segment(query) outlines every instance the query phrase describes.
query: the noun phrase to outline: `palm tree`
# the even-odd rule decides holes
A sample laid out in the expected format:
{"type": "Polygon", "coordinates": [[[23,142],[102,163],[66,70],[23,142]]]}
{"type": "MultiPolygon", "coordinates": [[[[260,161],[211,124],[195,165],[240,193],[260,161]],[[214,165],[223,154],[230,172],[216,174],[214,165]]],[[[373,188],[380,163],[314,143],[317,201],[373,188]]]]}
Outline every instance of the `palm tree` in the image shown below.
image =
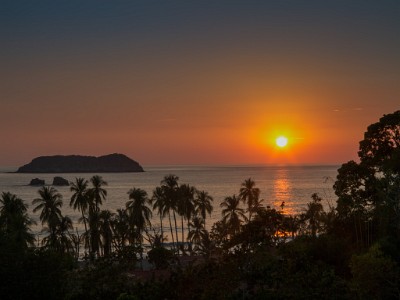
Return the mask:
{"type": "Polygon", "coordinates": [[[26,214],[16,215],[12,218],[12,222],[8,228],[7,232],[9,239],[15,243],[15,245],[20,245],[19,249],[26,248],[29,246],[33,246],[35,241],[35,236],[31,231],[30,226],[36,223],[26,214]]]}
{"type": "MultiPolygon", "coordinates": [[[[161,239],[162,242],[163,240],[163,219],[167,211],[165,207],[165,198],[162,187],[156,187],[154,191],[153,190],[153,195],[151,199],[152,206],[153,210],[157,210],[157,214],[159,215],[160,219],[161,239]]],[[[173,233],[172,230],[172,225],[171,228],[171,233],[173,233]]],[[[171,219],[169,219],[170,223],[171,226],[171,219]]],[[[173,240],[173,236],[172,234],[172,238],[173,240]]]]}
{"type": "Polygon", "coordinates": [[[196,192],[195,205],[195,209],[196,213],[200,215],[204,221],[204,227],[206,227],[205,222],[206,224],[206,217],[207,213],[208,213],[210,217],[213,209],[211,203],[214,199],[205,191],[198,191],[196,192]]]}
{"type": "Polygon", "coordinates": [[[89,211],[88,221],[89,227],[88,233],[84,235],[87,240],[89,240],[90,247],[91,253],[90,251],[91,258],[92,260],[92,256],[97,253],[97,256],[100,256],[101,237],[100,232],[100,211],[96,210],[92,210],[94,211],[89,211]]]}
{"type": "Polygon", "coordinates": [[[102,210],[99,215],[100,221],[99,227],[100,229],[100,235],[102,238],[102,243],[104,256],[107,257],[111,254],[112,250],[112,240],[113,236],[112,231],[112,226],[113,218],[114,214],[107,210],[102,210]]]}
{"type": "Polygon", "coordinates": [[[240,201],[241,200],[235,196],[237,195],[233,195],[233,196],[226,197],[222,203],[220,205],[222,209],[223,222],[226,223],[229,228],[229,229],[231,236],[235,234],[240,231],[240,226],[243,220],[247,220],[243,209],[239,207],[240,201]]]}
{"type": "MultiPolygon", "coordinates": [[[[88,209],[89,205],[88,185],[88,181],[86,179],[82,178],[77,178],[76,177],[75,182],[71,182],[70,191],[73,192],[72,197],[71,195],[70,205],[74,210],[78,209],[81,212],[82,216],[82,220],[84,223],[85,230],[86,236],[88,231],[87,228],[87,222],[86,224],[87,217],[85,217],[85,215],[88,209]]],[[[90,244],[89,246],[89,252],[90,250],[90,244]]]]}
{"type": "Polygon", "coordinates": [[[146,224],[150,224],[150,219],[152,215],[152,211],[150,209],[147,205],[151,203],[147,196],[147,192],[139,188],[132,188],[128,193],[130,201],[126,202],[126,208],[128,212],[129,220],[130,220],[132,233],[137,234],[139,241],[140,245],[142,245],[142,233],[146,225],[146,224]]]}
{"type": "Polygon", "coordinates": [[[27,210],[27,205],[23,201],[15,195],[8,192],[3,192],[0,199],[0,231],[6,232],[7,237],[17,245],[20,245],[20,248],[25,248],[29,245],[33,245],[35,240],[34,235],[30,231],[30,226],[35,223],[31,220],[26,212],[27,210]]]}
{"type": "Polygon", "coordinates": [[[202,217],[194,216],[196,217],[192,218],[191,226],[193,229],[189,232],[188,239],[195,244],[198,245],[202,242],[201,241],[206,234],[207,232],[204,227],[204,219],[200,218],[202,217]]]}
{"type": "Polygon", "coordinates": [[[71,219],[67,216],[60,216],[60,218],[55,226],[55,230],[50,227],[46,227],[41,231],[47,231],[48,235],[42,240],[42,244],[46,247],[55,251],[62,253],[72,253],[74,248],[72,244],[72,240],[70,238],[69,230],[73,228],[71,219]]]}
{"type": "Polygon", "coordinates": [[[161,185],[165,187],[168,187],[171,191],[172,192],[177,190],[179,186],[178,183],[179,177],[173,174],[168,174],[170,175],[166,175],[161,182],[161,185]]]}
{"type": "Polygon", "coordinates": [[[128,241],[129,233],[128,215],[126,210],[124,209],[117,209],[117,212],[111,223],[113,232],[114,233],[113,235],[114,245],[117,250],[117,251],[121,251],[126,245],[128,241]]]}
{"type": "Polygon", "coordinates": [[[65,253],[72,253],[74,250],[73,244],[71,239],[69,230],[73,230],[73,226],[72,221],[68,216],[62,216],[59,223],[57,227],[57,231],[58,241],[60,248],[60,252],[65,253]]]}
{"type": "Polygon", "coordinates": [[[242,201],[248,205],[249,219],[250,221],[253,211],[253,206],[255,201],[258,200],[260,193],[260,189],[255,187],[255,181],[250,178],[247,178],[241,185],[239,196],[242,201]]]}
{"type": "MultiPolygon", "coordinates": [[[[172,212],[174,220],[176,237],[176,242],[178,242],[178,232],[177,227],[176,216],[175,212],[177,211],[178,193],[179,186],[178,183],[179,177],[175,175],[171,174],[170,175],[166,175],[162,181],[161,182],[161,187],[163,191],[164,197],[165,203],[164,201],[165,208],[168,213],[170,219],[170,214],[172,210],[172,212]]],[[[172,232],[172,226],[170,222],[171,234],[172,232]]]]}
{"type": "Polygon", "coordinates": [[[100,254],[101,239],[100,232],[100,206],[103,200],[105,200],[107,195],[107,191],[102,187],[107,185],[107,181],[104,181],[102,177],[98,175],[94,175],[90,180],[92,187],[87,190],[88,202],[88,218],[89,230],[85,233],[85,237],[89,242],[89,250],[91,254],[97,253],[98,257],[100,254]]]}
{"type": "Polygon", "coordinates": [[[130,201],[126,202],[126,210],[127,208],[132,233],[134,234],[132,240],[137,239],[139,243],[140,247],[141,263],[141,268],[142,266],[143,257],[142,256],[143,252],[142,248],[143,240],[143,232],[146,226],[146,224],[150,224],[150,219],[152,215],[150,208],[146,205],[151,204],[149,199],[147,196],[147,192],[139,188],[132,188],[128,193],[130,201]]]}
{"type": "Polygon", "coordinates": [[[84,235],[80,235],[77,228],[75,228],[76,232],[77,233],[69,233],[69,237],[75,253],[75,257],[78,261],[79,257],[80,251],[80,246],[85,236],[85,233],[84,235]]]}
{"type": "Polygon", "coordinates": [[[201,239],[199,243],[200,244],[197,244],[195,249],[197,253],[208,259],[210,258],[212,252],[215,248],[214,241],[211,240],[209,232],[205,230],[203,234],[201,235],[201,239]]]}
{"type": "Polygon", "coordinates": [[[102,205],[102,200],[105,200],[107,195],[107,191],[102,187],[107,185],[107,184],[106,180],[105,182],[102,177],[98,175],[94,175],[90,180],[92,184],[92,188],[88,189],[88,193],[90,201],[89,210],[94,210],[98,211],[100,210],[99,206],[102,205]]]}
{"type": "Polygon", "coordinates": [[[12,217],[13,215],[26,213],[27,209],[27,205],[23,203],[23,200],[19,198],[14,194],[12,194],[9,192],[4,192],[1,194],[0,203],[0,212],[1,218],[7,220],[7,219],[12,217]]]}
{"type": "Polygon", "coordinates": [[[255,198],[257,199],[254,199],[250,212],[252,217],[255,213],[257,215],[260,210],[261,212],[264,208],[262,204],[262,201],[263,203],[264,199],[259,199],[259,197],[255,198]]]}
{"type": "Polygon", "coordinates": [[[190,220],[195,211],[194,208],[195,208],[194,203],[194,196],[196,192],[195,188],[187,184],[184,184],[179,187],[178,193],[177,210],[178,213],[181,217],[181,227],[182,239],[182,243],[183,245],[185,239],[184,236],[184,219],[186,219],[188,223],[188,228],[190,228],[190,220]]]}
{"type": "Polygon", "coordinates": [[[56,234],[57,226],[59,224],[61,217],[62,196],[55,188],[43,186],[38,192],[40,197],[33,200],[32,204],[37,205],[33,210],[34,213],[41,210],[40,216],[39,217],[42,223],[42,224],[47,223],[49,230],[53,236],[56,234]]]}
{"type": "Polygon", "coordinates": [[[322,220],[323,207],[321,203],[320,203],[322,199],[319,197],[317,193],[313,193],[311,197],[312,197],[313,201],[307,204],[307,208],[305,212],[302,216],[304,221],[308,221],[308,227],[311,232],[311,237],[316,237],[317,232],[320,228],[321,218],[322,220]]]}

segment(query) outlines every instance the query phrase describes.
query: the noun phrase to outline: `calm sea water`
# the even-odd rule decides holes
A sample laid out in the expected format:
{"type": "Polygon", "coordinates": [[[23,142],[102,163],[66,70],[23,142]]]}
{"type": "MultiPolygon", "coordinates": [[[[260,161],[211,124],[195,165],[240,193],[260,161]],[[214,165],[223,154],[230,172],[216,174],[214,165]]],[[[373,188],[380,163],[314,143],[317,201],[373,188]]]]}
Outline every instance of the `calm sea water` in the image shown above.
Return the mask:
{"type": "MultiPolygon", "coordinates": [[[[128,200],[128,191],[134,187],[144,189],[151,196],[155,187],[159,185],[164,176],[170,174],[178,175],[180,184],[186,183],[194,186],[198,189],[207,191],[214,199],[213,204],[214,210],[210,220],[206,220],[209,227],[221,218],[220,203],[228,196],[239,193],[241,183],[249,177],[256,181],[256,185],[260,188],[264,206],[268,205],[279,210],[282,201],[285,201],[284,213],[300,213],[311,199],[312,193],[317,193],[324,199],[323,203],[326,207],[330,201],[334,205],[335,199],[332,187],[336,176],[338,166],[168,166],[162,167],[145,167],[145,173],[108,173],[100,174],[108,183],[107,189],[108,195],[106,200],[103,204],[102,208],[114,211],[119,208],[123,208],[128,200]]],[[[93,174],[28,174],[6,173],[17,170],[12,168],[0,168],[0,192],[11,192],[23,199],[29,206],[29,214],[39,224],[33,228],[35,233],[39,232],[41,227],[38,217],[39,213],[33,213],[32,200],[38,197],[38,187],[33,187],[28,185],[31,179],[37,177],[45,180],[47,184],[51,184],[54,176],[60,176],[72,182],[77,177],[83,177],[89,179],[93,174]]],[[[64,203],[62,210],[63,214],[69,216],[80,231],[83,229],[83,225],[78,223],[80,213],[71,209],[69,205],[71,194],[68,187],[55,187],[63,195],[64,203]]],[[[155,214],[152,221],[154,225],[158,225],[158,218],[155,214]]]]}

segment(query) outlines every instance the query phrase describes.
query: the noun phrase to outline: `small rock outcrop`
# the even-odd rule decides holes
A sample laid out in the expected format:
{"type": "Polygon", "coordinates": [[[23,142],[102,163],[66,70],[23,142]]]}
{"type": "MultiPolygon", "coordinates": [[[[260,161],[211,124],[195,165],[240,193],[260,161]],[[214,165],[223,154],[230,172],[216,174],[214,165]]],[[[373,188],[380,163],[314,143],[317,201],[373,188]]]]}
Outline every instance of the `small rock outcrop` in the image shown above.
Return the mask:
{"type": "Polygon", "coordinates": [[[142,172],[144,171],[141,165],[123,154],[111,154],[99,157],[89,156],[83,156],[75,155],[63,156],[59,155],[55,156],[44,156],[35,158],[30,163],[18,168],[17,173],[91,173],[122,172],[142,172]]]}
{"type": "Polygon", "coordinates": [[[69,181],[65,179],[62,177],[57,176],[53,178],[53,182],[52,185],[57,186],[69,186],[69,181]]]}
{"type": "Polygon", "coordinates": [[[34,186],[41,186],[45,185],[45,180],[44,180],[37,178],[35,178],[31,180],[29,185],[34,186]]]}

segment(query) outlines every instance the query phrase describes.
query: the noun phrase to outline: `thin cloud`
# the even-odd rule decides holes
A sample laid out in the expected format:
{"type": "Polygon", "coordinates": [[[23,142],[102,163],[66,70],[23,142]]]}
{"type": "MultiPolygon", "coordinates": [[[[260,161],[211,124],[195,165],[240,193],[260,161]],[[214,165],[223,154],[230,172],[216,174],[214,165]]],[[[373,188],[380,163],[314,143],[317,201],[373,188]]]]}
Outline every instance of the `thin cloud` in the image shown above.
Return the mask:
{"type": "Polygon", "coordinates": [[[334,112],[342,112],[346,113],[350,111],[361,111],[364,109],[360,107],[355,107],[357,108],[353,108],[337,109],[338,108],[331,110],[334,112]]]}

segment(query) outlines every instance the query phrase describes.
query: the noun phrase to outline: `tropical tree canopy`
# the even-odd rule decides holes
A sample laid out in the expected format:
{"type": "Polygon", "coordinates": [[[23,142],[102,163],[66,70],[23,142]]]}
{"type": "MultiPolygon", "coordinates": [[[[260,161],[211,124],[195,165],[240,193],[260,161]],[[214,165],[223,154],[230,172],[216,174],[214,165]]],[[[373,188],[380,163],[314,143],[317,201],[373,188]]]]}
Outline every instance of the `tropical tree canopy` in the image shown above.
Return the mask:
{"type": "Polygon", "coordinates": [[[240,199],[245,203],[247,203],[248,208],[247,210],[249,214],[249,218],[250,220],[253,213],[253,207],[256,203],[258,204],[259,197],[260,193],[260,189],[255,186],[255,181],[250,178],[247,178],[241,185],[240,191],[239,194],[240,199]]]}
{"type": "Polygon", "coordinates": [[[18,197],[14,194],[12,194],[9,192],[2,192],[0,200],[0,214],[3,216],[10,216],[16,214],[22,214],[26,212],[27,210],[27,206],[23,201],[23,200],[18,197]]]}
{"type": "Polygon", "coordinates": [[[130,225],[131,223],[131,228],[132,234],[139,238],[141,243],[142,239],[141,234],[147,224],[150,224],[150,220],[152,216],[152,212],[148,205],[150,205],[150,200],[147,196],[147,192],[139,188],[132,188],[128,193],[130,200],[126,202],[126,208],[128,212],[129,220],[130,225]]]}
{"type": "Polygon", "coordinates": [[[361,163],[377,169],[379,171],[385,172],[390,171],[400,175],[400,110],[390,114],[384,115],[378,122],[370,125],[364,135],[364,139],[360,143],[360,149],[358,153],[361,163]]]}
{"type": "MultiPolygon", "coordinates": [[[[89,208],[90,204],[90,200],[88,188],[89,183],[86,179],[82,178],[76,178],[74,182],[71,182],[70,191],[74,193],[71,195],[70,205],[74,210],[78,209],[81,213],[82,217],[81,220],[83,221],[85,229],[85,235],[87,238],[88,234],[87,223],[88,217],[84,214],[86,214],[89,208]]],[[[86,239],[85,247],[87,245],[90,249],[90,244],[88,239],[86,239]]]]}
{"type": "Polygon", "coordinates": [[[107,195],[107,190],[106,190],[102,187],[105,186],[109,183],[105,182],[102,177],[98,175],[94,175],[90,180],[92,186],[88,191],[88,193],[90,201],[89,209],[98,211],[100,210],[99,206],[102,205],[102,201],[106,199],[107,195]]]}
{"type": "Polygon", "coordinates": [[[82,178],[76,178],[75,181],[70,183],[70,191],[73,192],[72,197],[71,195],[70,205],[74,210],[78,209],[80,211],[84,213],[88,209],[89,203],[88,190],[88,186],[89,182],[86,179],[82,178]]]}
{"type": "Polygon", "coordinates": [[[207,216],[207,214],[210,216],[213,210],[212,201],[213,203],[213,198],[205,191],[198,191],[196,192],[195,205],[195,211],[205,220],[207,216]]]}
{"type": "Polygon", "coordinates": [[[33,245],[35,238],[31,231],[30,226],[35,223],[28,217],[27,211],[27,205],[18,197],[16,195],[9,192],[2,192],[0,200],[0,232],[4,232],[10,241],[14,242],[14,244],[19,245],[24,248],[30,245],[33,245]]]}
{"type": "Polygon", "coordinates": [[[50,229],[54,229],[57,225],[61,218],[62,196],[55,188],[45,186],[39,189],[38,193],[40,197],[33,200],[32,204],[37,206],[33,209],[33,213],[41,210],[41,212],[39,217],[42,223],[42,224],[47,223],[50,229]]]}
{"type": "Polygon", "coordinates": [[[365,245],[369,245],[374,240],[393,234],[400,235],[400,118],[400,111],[385,115],[376,123],[369,125],[360,144],[358,155],[361,162],[350,161],[342,165],[338,172],[337,179],[334,185],[335,192],[338,197],[337,204],[338,217],[342,227],[349,227],[346,232],[352,232],[355,239],[365,245]]]}
{"type": "Polygon", "coordinates": [[[229,196],[225,198],[224,202],[221,203],[220,206],[222,209],[223,223],[225,223],[228,227],[231,234],[235,234],[236,233],[240,230],[240,226],[243,221],[247,220],[243,209],[239,207],[240,203],[240,199],[235,195],[231,196],[229,196]]]}

